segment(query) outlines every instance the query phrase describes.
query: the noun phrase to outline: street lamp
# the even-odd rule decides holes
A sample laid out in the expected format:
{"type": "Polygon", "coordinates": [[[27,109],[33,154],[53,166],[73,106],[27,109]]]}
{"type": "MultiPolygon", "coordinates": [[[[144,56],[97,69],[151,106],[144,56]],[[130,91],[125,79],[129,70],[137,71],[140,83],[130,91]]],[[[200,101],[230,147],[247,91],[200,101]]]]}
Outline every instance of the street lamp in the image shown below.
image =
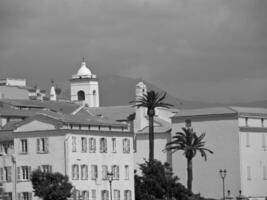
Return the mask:
{"type": "Polygon", "coordinates": [[[222,169],[219,170],[220,176],[222,178],[223,188],[223,200],[225,200],[225,181],[226,173],[227,173],[226,169],[222,170],[222,169]]]}
{"type": "Polygon", "coordinates": [[[111,172],[107,172],[108,179],[110,186],[110,200],[112,200],[112,185],[113,177],[113,173],[111,172]]]}

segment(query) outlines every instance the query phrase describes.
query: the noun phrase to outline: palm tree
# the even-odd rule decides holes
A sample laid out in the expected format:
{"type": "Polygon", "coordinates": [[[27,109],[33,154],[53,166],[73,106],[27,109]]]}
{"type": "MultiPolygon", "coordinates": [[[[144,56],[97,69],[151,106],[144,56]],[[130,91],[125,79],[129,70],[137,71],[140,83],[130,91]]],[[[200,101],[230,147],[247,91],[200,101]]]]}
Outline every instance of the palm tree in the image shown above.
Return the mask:
{"type": "Polygon", "coordinates": [[[147,114],[149,118],[149,161],[153,161],[154,159],[154,124],[155,108],[159,107],[168,108],[172,106],[171,104],[165,103],[162,101],[164,100],[166,96],[166,92],[164,93],[158,93],[152,90],[141,96],[139,97],[134,101],[129,102],[131,103],[135,103],[134,107],[143,107],[147,108],[147,114]]]}
{"type": "Polygon", "coordinates": [[[194,132],[192,128],[182,128],[183,132],[177,132],[175,136],[173,136],[173,140],[166,145],[166,150],[172,152],[172,153],[178,151],[183,151],[185,156],[187,160],[187,187],[191,192],[192,190],[193,172],[192,165],[192,161],[195,156],[200,151],[202,158],[203,156],[206,162],[207,158],[206,152],[213,153],[212,151],[206,148],[204,148],[205,142],[203,140],[205,136],[205,133],[203,133],[199,136],[194,132]]]}

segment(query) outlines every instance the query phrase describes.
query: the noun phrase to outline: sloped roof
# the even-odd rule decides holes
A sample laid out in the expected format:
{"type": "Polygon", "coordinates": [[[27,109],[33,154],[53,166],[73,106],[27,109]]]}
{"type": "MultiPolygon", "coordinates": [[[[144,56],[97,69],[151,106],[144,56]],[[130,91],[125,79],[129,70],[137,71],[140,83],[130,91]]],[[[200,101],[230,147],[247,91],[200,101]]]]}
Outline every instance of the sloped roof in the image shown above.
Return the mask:
{"type": "Polygon", "coordinates": [[[63,112],[64,113],[69,114],[71,113],[79,107],[79,105],[74,103],[65,102],[53,101],[48,101],[30,100],[23,100],[5,99],[0,99],[0,102],[14,106],[19,107],[24,107],[40,109],[45,108],[55,111],[63,112]]]}
{"type": "Polygon", "coordinates": [[[267,115],[267,110],[266,108],[254,107],[247,107],[231,106],[233,107],[229,107],[234,110],[240,114],[248,114],[263,115],[267,115]]]}
{"type": "MultiPolygon", "coordinates": [[[[155,117],[154,120],[154,133],[164,133],[171,130],[171,123],[168,122],[164,120],[157,117],[155,117]]],[[[141,130],[138,130],[137,133],[140,134],[148,133],[149,131],[149,126],[147,126],[141,130]]]]}
{"type": "Polygon", "coordinates": [[[209,108],[192,109],[187,109],[181,110],[174,116],[172,118],[180,117],[193,116],[213,115],[229,114],[233,114],[236,113],[235,111],[229,108],[225,107],[207,107],[209,108]]]}
{"type": "Polygon", "coordinates": [[[194,116],[198,116],[217,115],[231,114],[248,115],[262,115],[267,116],[267,109],[265,108],[246,107],[241,107],[234,106],[230,107],[212,107],[197,109],[190,109],[182,110],[179,112],[174,116],[171,118],[187,117],[194,116]]]}
{"type": "Polygon", "coordinates": [[[127,120],[127,118],[135,112],[135,108],[129,105],[125,105],[127,106],[111,106],[101,107],[87,108],[89,112],[93,114],[93,115],[107,117],[108,119],[112,119],[118,121],[123,120],[127,120]]]}
{"type": "Polygon", "coordinates": [[[11,116],[16,117],[27,117],[31,116],[35,114],[35,112],[31,110],[24,110],[14,109],[10,107],[0,107],[0,116],[4,116],[11,117],[11,116]]]}

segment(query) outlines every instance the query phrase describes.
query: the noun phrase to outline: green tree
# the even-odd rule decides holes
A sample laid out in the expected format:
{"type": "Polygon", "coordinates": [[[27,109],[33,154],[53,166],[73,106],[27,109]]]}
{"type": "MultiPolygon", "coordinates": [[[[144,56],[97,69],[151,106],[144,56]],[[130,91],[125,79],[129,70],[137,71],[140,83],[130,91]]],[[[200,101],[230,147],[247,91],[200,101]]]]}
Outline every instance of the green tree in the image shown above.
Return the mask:
{"type": "Polygon", "coordinates": [[[187,160],[187,188],[191,191],[192,191],[193,171],[193,165],[192,161],[195,156],[196,156],[197,152],[200,152],[201,156],[204,157],[204,158],[206,162],[207,158],[206,152],[213,153],[212,151],[206,148],[204,148],[205,144],[205,140],[204,142],[203,140],[205,136],[205,133],[203,133],[199,136],[194,132],[192,128],[182,128],[183,132],[177,132],[175,136],[174,135],[171,142],[167,143],[166,148],[167,151],[171,151],[172,153],[178,151],[183,151],[185,156],[187,160]]]}
{"type": "Polygon", "coordinates": [[[68,196],[69,198],[71,195],[71,191],[73,187],[71,183],[69,181],[68,177],[63,175],[59,173],[51,173],[43,172],[39,170],[36,170],[32,172],[31,180],[34,191],[35,196],[37,196],[43,199],[44,200],[66,200],[68,196]]]}
{"type": "Polygon", "coordinates": [[[151,161],[145,161],[145,163],[139,165],[141,171],[141,175],[137,175],[135,172],[135,190],[136,200],[164,200],[162,199],[170,200],[174,199],[179,200],[186,200],[192,198],[193,193],[187,189],[180,183],[177,181],[179,180],[177,176],[173,176],[172,169],[168,163],[163,164],[157,160],[151,161]]]}
{"type": "Polygon", "coordinates": [[[139,107],[143,107],[147,108],[147,114],[149,118],[149,161],[155,160],[154,159],[154,124],[155,108],[159,107],[168,108],[172,106],[173,105],[163,102],[166,96],[166,93],[158,93],[152,90],[150,91],[148,91],[144,96],[136,97],[138,98],[134,101],[129,102],[131,103],[135,103],[135,105],[133,106],[139,107]]]}

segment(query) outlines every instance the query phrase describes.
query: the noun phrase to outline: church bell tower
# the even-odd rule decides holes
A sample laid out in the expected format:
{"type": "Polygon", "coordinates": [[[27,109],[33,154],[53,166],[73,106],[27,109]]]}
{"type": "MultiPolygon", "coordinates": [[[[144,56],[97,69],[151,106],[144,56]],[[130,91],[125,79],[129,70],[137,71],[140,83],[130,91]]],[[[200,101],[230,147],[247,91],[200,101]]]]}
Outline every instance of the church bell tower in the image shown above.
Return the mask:
{"type": "Polygon", "coordinates": [[[86,62],[83,58],[83,62],[82,62],[80,67],[76,74],[72,75],[72,77],[70,81],[70,85],[71,101],[74,102],[90,107],[99,107],[99,88],[98,81],[95,74],[92,73],[90,69],[86,66],[86,62]]]}

